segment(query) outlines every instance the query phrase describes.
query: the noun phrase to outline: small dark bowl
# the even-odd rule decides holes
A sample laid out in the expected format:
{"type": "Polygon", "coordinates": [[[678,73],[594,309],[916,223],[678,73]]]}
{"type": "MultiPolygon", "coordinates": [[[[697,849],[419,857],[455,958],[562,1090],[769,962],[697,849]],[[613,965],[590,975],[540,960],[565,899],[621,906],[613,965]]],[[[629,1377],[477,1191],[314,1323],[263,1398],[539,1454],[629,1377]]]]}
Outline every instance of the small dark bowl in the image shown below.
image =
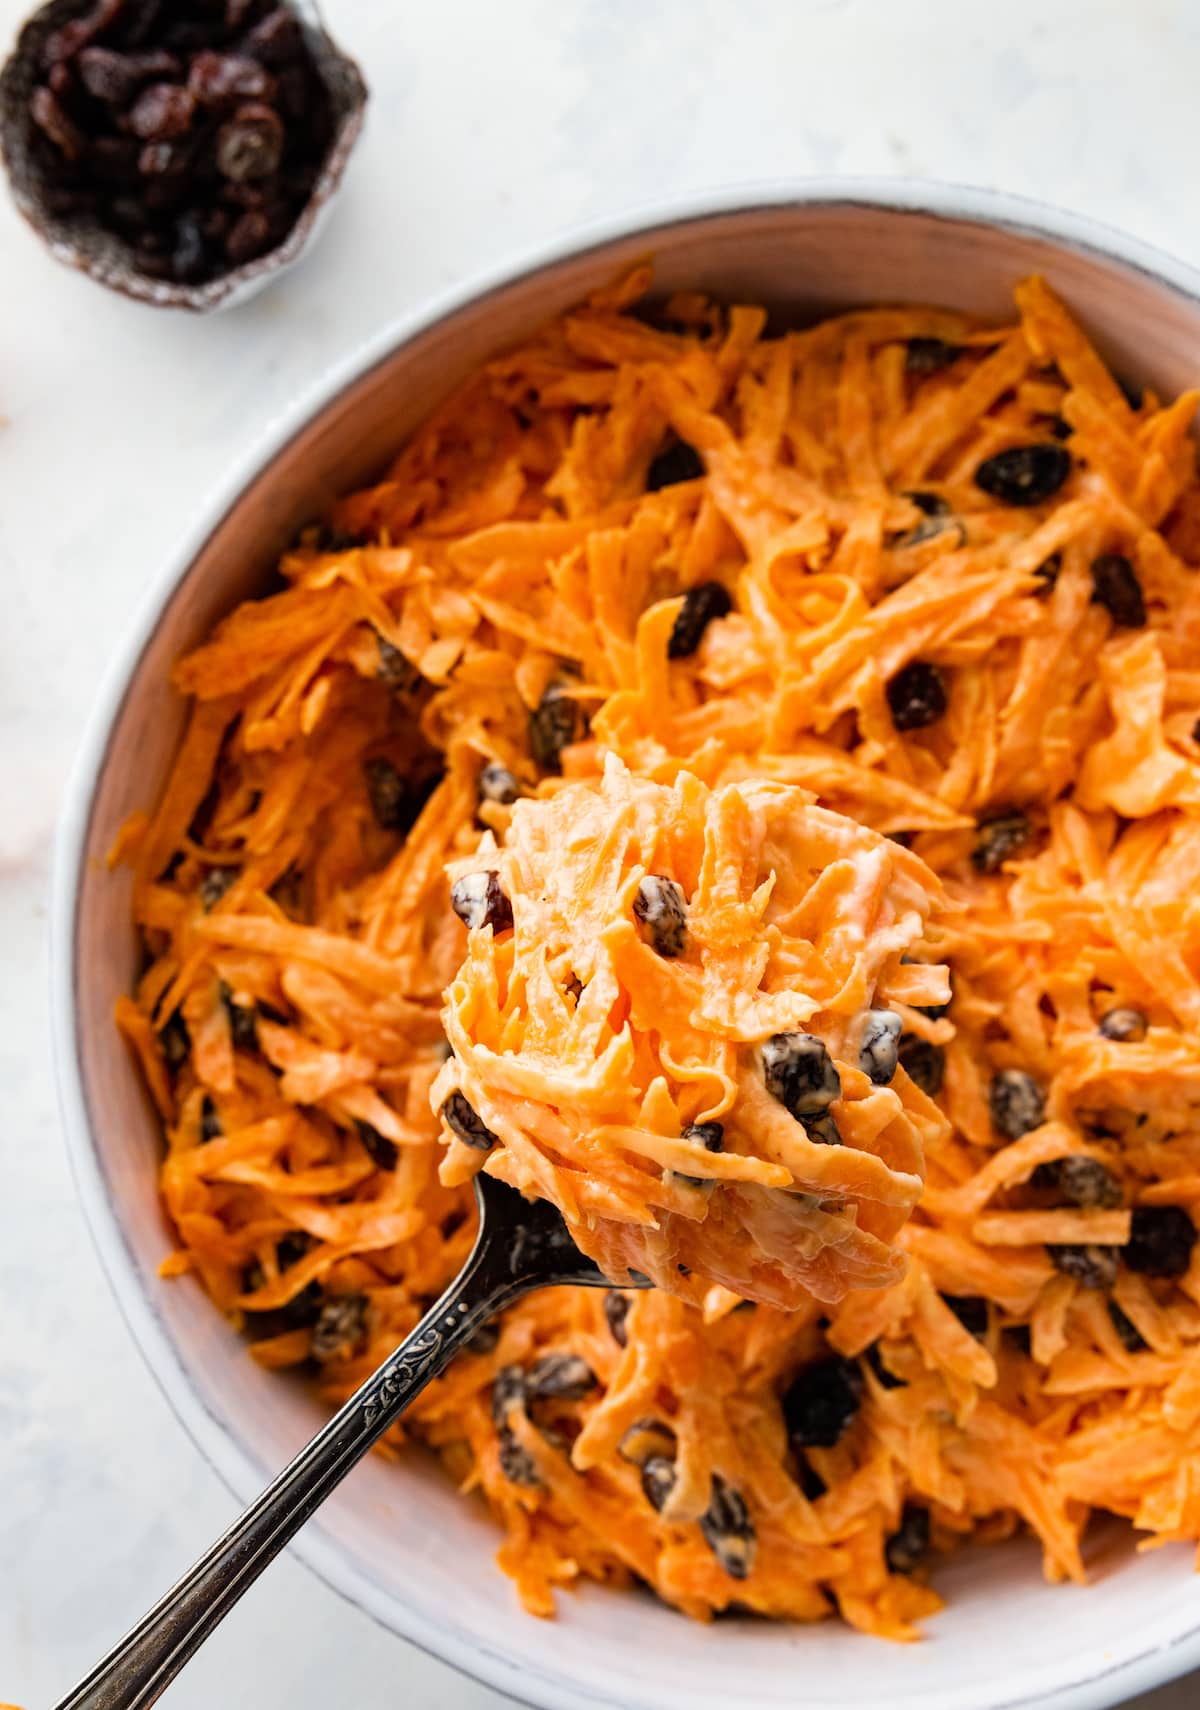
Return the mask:
{"type": "Polygon", "coordinates": [[[51,0],[27,21],[0,75],[0,148],[18,210],[48,246],[52,255],[112,289],[149,304],[204,312],[246,300],[294,262],[311,242],[330,207],[362,125],[368,92],[360,67],[337,47],[325,30],[316,6],[308,0],[290,6],[302,25],[315,66],[327,86],[333,110],[334,135],[308,201],[280,244],[261,256],[201,284],[185,284],[153,277],[141,269],[131,246],[91,215],[52,213],[46,187],[33,150],[34,125],[29,115],[29,99],[38,80],[42,45],[53,31],[91,9],[93,0],[51,0]]]}

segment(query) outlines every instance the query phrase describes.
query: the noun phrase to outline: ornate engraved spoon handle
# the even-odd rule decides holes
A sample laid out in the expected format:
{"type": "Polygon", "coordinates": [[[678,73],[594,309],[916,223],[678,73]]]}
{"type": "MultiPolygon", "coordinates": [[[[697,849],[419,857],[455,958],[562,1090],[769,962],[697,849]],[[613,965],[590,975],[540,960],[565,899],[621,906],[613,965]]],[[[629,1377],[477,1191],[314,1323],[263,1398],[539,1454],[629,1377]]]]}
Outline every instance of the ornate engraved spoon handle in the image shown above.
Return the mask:
{"type": "Polygon", "coordinates": [[[478,1191],[483,1219],[477,1243],[462,1273],[401,1345],[228,1530],[91,1673],[60,1704],[57,1710],[142,1710],[153,1704],[208,1635],[335,1487],[395,1421],[408,1404],[492,1316],[532,1287],[566,1281],[596,1286],[604,1279],[574,1248],[549,1207],[527,1205],[518,1195],[481,1177],[478,1191]]]}

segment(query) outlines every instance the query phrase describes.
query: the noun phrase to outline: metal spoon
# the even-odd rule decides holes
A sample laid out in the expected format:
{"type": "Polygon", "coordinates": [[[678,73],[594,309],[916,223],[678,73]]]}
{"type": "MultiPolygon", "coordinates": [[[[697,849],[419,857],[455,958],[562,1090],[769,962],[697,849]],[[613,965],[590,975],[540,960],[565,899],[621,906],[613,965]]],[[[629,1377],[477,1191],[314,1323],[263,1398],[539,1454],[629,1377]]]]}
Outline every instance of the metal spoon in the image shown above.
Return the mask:
{"type": "Polygon", "coordinates": [[[72,1692],[62,1699],[56,1710],[141,1710],[153,1704],[250,1585],[422,1389],[439,1374],[489,1318],[531,1290],[552,1285],[609,1286],[607,1277],[575,1247],[558,1211],[545,1201],[532,1201],[482,1173],[474,1182],[481,1220],[478,1237],[462,1272],[404,1341],[237,1520],[72,1692]]]}

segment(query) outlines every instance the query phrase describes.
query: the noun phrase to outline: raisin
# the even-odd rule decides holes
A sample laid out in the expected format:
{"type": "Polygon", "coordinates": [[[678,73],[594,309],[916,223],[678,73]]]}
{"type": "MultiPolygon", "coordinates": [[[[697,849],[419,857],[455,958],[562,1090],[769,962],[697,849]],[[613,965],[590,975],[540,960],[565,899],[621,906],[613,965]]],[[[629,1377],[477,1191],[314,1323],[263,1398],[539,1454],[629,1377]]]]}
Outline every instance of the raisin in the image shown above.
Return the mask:
{"type": "Polygon", "coordinates": [[[499,1447],[499,1463],[502,1474],[511,1484],[526,1488],[537,1488],[541,1482],[534,1460],[509,1430],[501,1430],[498,1435],[499,1447]]]}
{"type": "Polygon", "coordinates": [[[597,1387],[597,1378],[585,1361],[577,1355],[560,1353],[543,1356],[534,1363],[526,1377],[526,1390],[530,1401],[545,1400],[577,1401],[583,1398],[597,1387]]]}
{"type": "Polygon", "coordinates": [[[1000,811],[980,821],[978,827],[978,839],[971,855],[972,865],[980,872],[993,873],[999,870],[1003,863],[1026,846],[1032,837],[1032,827],[1027,817],[1018,809],[1000,811]]]}
{"type": "Polygon", "coordinates": [[[905,368],[909,375],[928,376],[941,372],[953,364],[963,353],[964,347],[935,337],[911,337],[906,341],[905,368]]]}
{"type": "Polygon", "coordinates": [[[744,1497],[715,1472],[711,1477],[709,1505],[698,1521],[701,1534],[723,1569],[730,1577],[741,1580],[748,1576],[753,1566],[757,1545],[756,1534],[744,1497]]]}
{"type": "Polygon", "coordinates": [[[173,1073],[181,1069],[190,1056],[190,1035],[182,1014],[176,1010],[158,1031],[157,1037],[167,1068],[173,1073]]]}
{"type": "Polygon", "coordinates": [[[930,1540],[930,1520],[928,1508],[906,1502],[903,1509],[899,1528],[886,1539],[885,1557],[889,1573],[908,1574],[920,1565],[928,1552],[930,1540]]]}
{"type": "Polygon", "coordinates": [[[1004,504],[1016,507],[1030,507],[1044,503],[1062,487],[1071,472],[1072,459],[1062,445],[1055,443],[1035,443],[1011,447],[988,458],[977,468],[974,478],[977,486],[990,497],[1004,504]]]}
{"type": "Polygon", "coordinates": [[[302,32],[298,21],[286,6],[278,6],[248,32],[243,44],[244,51],[270,68],[278,68],[302,57],[305,51],[302,32]]]}
{"type": "Polygon", "coordinates": [[[1147,1019],[1144,1013],[1134,1007],[1117,1007],[1105,1013],[1098,1024],[1098,1030],[1102,1036],[1110,1040],[1124,1042],[1139,1042],[1145,1038],[1147,1030],[1147,1019]]]}
{"type": "Polygon", "coordinates": [[[1122,1255],[1127,1266],[1133,1271],[1154,1277],[1177,1278],[1188,1270],[1197,1234],[1196,1228],[1188,1212],[1178,1205],[1136,1206],[1132,1213],[1131,1236],[1122,1255]]]}
{"type": "Polygon", "coordinates": [[[902,1033],[898,1047],[898,1060],[911,1081],[930,1098],[936,1097],[941,1090],[944,1081],[945,1067],[945,1049],[910,1033],[902,1033]]]}
{"type": "Polygon", "coordinates": [[[359,1139],[370,1160],[378,1169],[389,1172],[394,1170],[398,1161],[399,1149],[393,1141],[368,1122],[356,1119],[355,1125],[359,1139]]]}
{"type": "Polygon", "coordinates": [[[206,1094],[202,1101],[199,1131],[199,1139],[202,1144],[208,1143],[224,1134],[223,1126],[216,1106],[212,1098],[206,1094]]]}
{"type": "Polygon", "coordinates": [[[922,661],[914,661],[897,673],[888,683],[886,693],[894,725],[899,732],[928,727],[942,718],[947,710],[948,700],[944,677],[937,667],[922,661]]]}
{"type": "Polygon", "coordinates": [[[674,1461],[661,1456],[652,1456],[641,1468],[641,1481],[643,1492],[651,1505],[658,1513],[663,1510],[675,1486],[677,1475],[674,1461]]]}
{"type": "Polygon", "coordinates": [[[397,693],[410,693],[421,681],[420,674],[403,653],[384,637],[376,633],[378,659],[376,673],[376,678],[397,693]]]}
{"type": "Polygon", "coordinates": [[[34,90],[29,103],[30,115],[36,125],[67,160],[77,160],[87,151],[87,139],[70,118],[61,103],[50,89],[43,85],[34,90]]]}
{"type": "Polygon", "coordinates": [[[997,1072],[991,1079],[988,1094],[989,1108],[993,1125],[998,1132],[1009,1140],[1015,1140],[1041,1125],[1045,1119],[1045,1099],[1043,1090],[1032,1076],[1023,1070],[1008,1069],[997,1072]]]}
{"type": "Polygon", "coordinates": [[[705,475],[705,466],[699,453],[687,442],[674,438],[652,460],[647,471],[645,484],[647,492],[655,492],[667,487],[697,479],[705,475]]]}
{"type": "Polygon", "coordinates": [[[1130,560],[1122,554],[1108,553],[1096,557],[1091,566],[1093,586],[1092,603],[1101,605],[1108,611],[1115,625],[1122,628],[1140,628],[1145,626],[1147,619],[1146,607],[1140,582],[1130,560]]]}
{"type": "Polygon", "coordinates": [[[695,655],[710,622],[728,615],[733,606],[729,591],[718,581],[708,581],[688,590],[673,625],[667,647],[668,659],[677,660],[695,655]]]}
{"type": "Polygon", "coordinates": [[[632,1303],[628,1296],[615,1289],[608,1289],[605,1294],[603,1304],[605,1319],[614,1341],[622,1348],[628,1347],[627,1317],[632,1303]]]}
{"type": "Polygon", "coordinates": [[[80,80],[90,95],[108,105],[124,107],[149,78],[173,80],[181,75],[182,68],[174,56],[159,52],[140,55],[118,52],[102,46],[94,45],[84,49],[75,61],[80,80]]]}
{"type": "Polygon", "coordinates": [[[542,771],[561,774],[563,750],[582,739],[586,727],[581,707],[562,683],[550,683],[529,718],[529,744],[532,757],[542,771]]]}
{"type": "Polygon", "coordinates": [[[797,1119],[822,1115],[841,1093],[840,1077],[823,1040],[817,1036],[799,1032],[772,1035],[760,1048],[766,1088],[797,1119]]]}
{"type": "Polygon", "coordinates": [[[490,762],[483,767],[479,774],[477,785],[480,800],[493,802],[502,805],[512,805],[522,794],[520,783],[511,771],[497,762],[490,762]]]}
{"type": "Polygon", "coordinates": [[[1068,1201],[1082,1208],[1114,1209],[1123,1203],[1123,1192],[1119,1182],[1101,1161],[1082,1155],[1059,1159],[1055,1167],[1056,1185],[1068,1201]]]}
{"type": "Polygon", "coordinates": [[[385,758],[372,758],[364,767],[368,798],[375,821],[383,830],[406,830],[412,822],[412,800],[408,784],[393,764],[385,758]]]}
{"type": "Polygon", "coordinates": [[[900,1014],[886,1009],[867,1010],[859,1051],[859,1067],[875,1086],[889,1085],[895,1074],[898,1062],[898,1046],[903,1024],[900,1014]]]}
{"type": "Polygon", "coordinates": [[[224,248],[227,261],[234,267],[242,266],[262,255],[273,245],[273,235],[270,222],[265,213],[257,209],[248,209],[234,222],[225,239],[224,248]]]}
{"type": "Polygon", "coordinates": [[[1093,1290],[1109,1289],[1116,1279],[1118,1266],[1118,1249],[1109,1245],[1047,1245],[1047,1252],[1056,1269],[1079,1282],[1082,1287],[1093,1290]]]}
{"type": "Polygon", "coordinates": [[[969,1333],[977,1339],[982,1339],[986,1336],[989,1326],[989,1313],[987,1301],[980,1297],[942,1294],[944,1303],[969,1333]]]}
{"type": "Polygon", "coordinates": [[[905,490],[902,495],[927,517],[936,518],[951,515],[951,506],[942,496],[928,491],[918,490],[905,490]]]}
{"type": "Polygon", "coordinates": [[[188,87],[198,104],[207,107],[217,107],[233,101],[269,101],[274,93],[274,79],[258,60],[248,56],[207,51],[198,52],[192,59],[188,73],[188,87]]]}
{"type": "Polygon", "coordinates": [[[169,140],[187,134],[195,115],[195,100],[187,89],[179,84],[160,82],[151,84],[142,90],[130,110],[127,121],[132,134],[143,140],[169,140]]]}
{"type": "Polygon", "coordinates": [[[456,915],[471,930],[490,926],[495,934],[506,931],[513,927],[513,914],[511,904],[501,885],[497,874],[490,870],[471,873],[457,880],[451,888],[451,905],[456,915]]]}
{"type": "Polygon", "coordinates": [[[450,1094],[441,1109],[441,1116],[458,1139],[470,1147],[483,1151],[489,1150],[496,1142],[496,1135],[487,1127],[462,1092],[456,1090],[450,1094]]]}
{"type": "Polygon", "coordinates": [[[621,1457],[632,1464],[641,1467],[654,1458],[675,1459],[677,1442],[674,1430],[663,1421],[653,1418],[644,1418],[637,1421],[624,1432],[618,1444],[618,1452],[621,1457]]]}
{"type": "Polygon", "coordinates": [[[783,1396],[781,1403],[785,1425],[793,1447],[833,1447],[859,1410],[863,1387],[863,1377],[854,1363],[839,1356],[833,1356],[811,1364],[795,1378],[783,1396]]]}
{"type": "Polygon", "coordinates": [[[342,1356],[349,1357],[360,1348],[366,1337],[368,1304],[365,1294],[356,1293],[331,1297],[322,1307],[312,1332],[311,1353],[315,1359],[323,1363],[342,1356]]]}
{"type": "MultiPolygon", "coordinates": [[[[689,1125],[683,1131],[681,1137],[699,1148],[711,1153],[722,1151],[724,1130],[721,1122],[711,1121],[689,1125]]],[[[675,1180],[702,1190],[711,1190],[714,1184],[712,1177],[694,1177],[676,1172],[675,1180]]]]}
{"type": "Polygon", "coordinates": [[[526,1401],[525,1373],[521,1366],[514,1364],[502,1368],[496,1375],[491,1386],[491,1412],[494,1423],[501,1428],[507,1426],[510,1413],[515,1408],[524,1409],[526,1401]]]}
{"type": "Polygon", "coordinates": [[[633,903],[633,912],[645,929],[647,941],[661,957],[673,959],[683,954],[687,944],[687,903],[683,890],[674,880],[656,875],[649,875],[640,881],[633,903]]]}
{"type": "Polygon", "coordinates": [[[840,1131],[834,1118],[827,1113],[807,1116],[800,1118],[807,1136],[813,1143],[827,1145],[839,1145],[843,1143],[840,1131]]]}
{"type": "Polygon", "coordinates": [[[221,126],[217,136],[215,159],[218,172],[235,184],[258,182],[276,173],[282,160],[285,139],[283,121],[274,109],[261,102],[250,102],[239,108],[230,120],[221,126]]]}
{"type": "Polygon", "coordinates": [[[1115,1300],[1109,1300],[1108,1305],[1108,1313],[1113,1327],[1126,1351],[1133,1353],[1145,1350],[1148,1345],[1142,1335],[1115,1300]]]}

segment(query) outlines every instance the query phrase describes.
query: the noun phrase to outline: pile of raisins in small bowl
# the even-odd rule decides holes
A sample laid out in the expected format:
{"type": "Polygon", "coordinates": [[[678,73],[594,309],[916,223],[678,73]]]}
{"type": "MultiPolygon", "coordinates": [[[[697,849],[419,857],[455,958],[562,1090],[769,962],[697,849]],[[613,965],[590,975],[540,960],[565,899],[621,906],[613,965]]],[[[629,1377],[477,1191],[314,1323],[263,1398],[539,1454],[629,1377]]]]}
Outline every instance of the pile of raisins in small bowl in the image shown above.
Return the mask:
{"type": "Polygon", "coordinates": [[[279,245],[303,212],[334,134],[333,106],[295,14],[270,0],[97,0],[88,11],[54,31],[43,44],[39,80],[30,97],[29,109],[50,210],[59,216],[88,215],[129,243],[137,269],[155,278],[198,285],[262,256],[279,245]]]}

